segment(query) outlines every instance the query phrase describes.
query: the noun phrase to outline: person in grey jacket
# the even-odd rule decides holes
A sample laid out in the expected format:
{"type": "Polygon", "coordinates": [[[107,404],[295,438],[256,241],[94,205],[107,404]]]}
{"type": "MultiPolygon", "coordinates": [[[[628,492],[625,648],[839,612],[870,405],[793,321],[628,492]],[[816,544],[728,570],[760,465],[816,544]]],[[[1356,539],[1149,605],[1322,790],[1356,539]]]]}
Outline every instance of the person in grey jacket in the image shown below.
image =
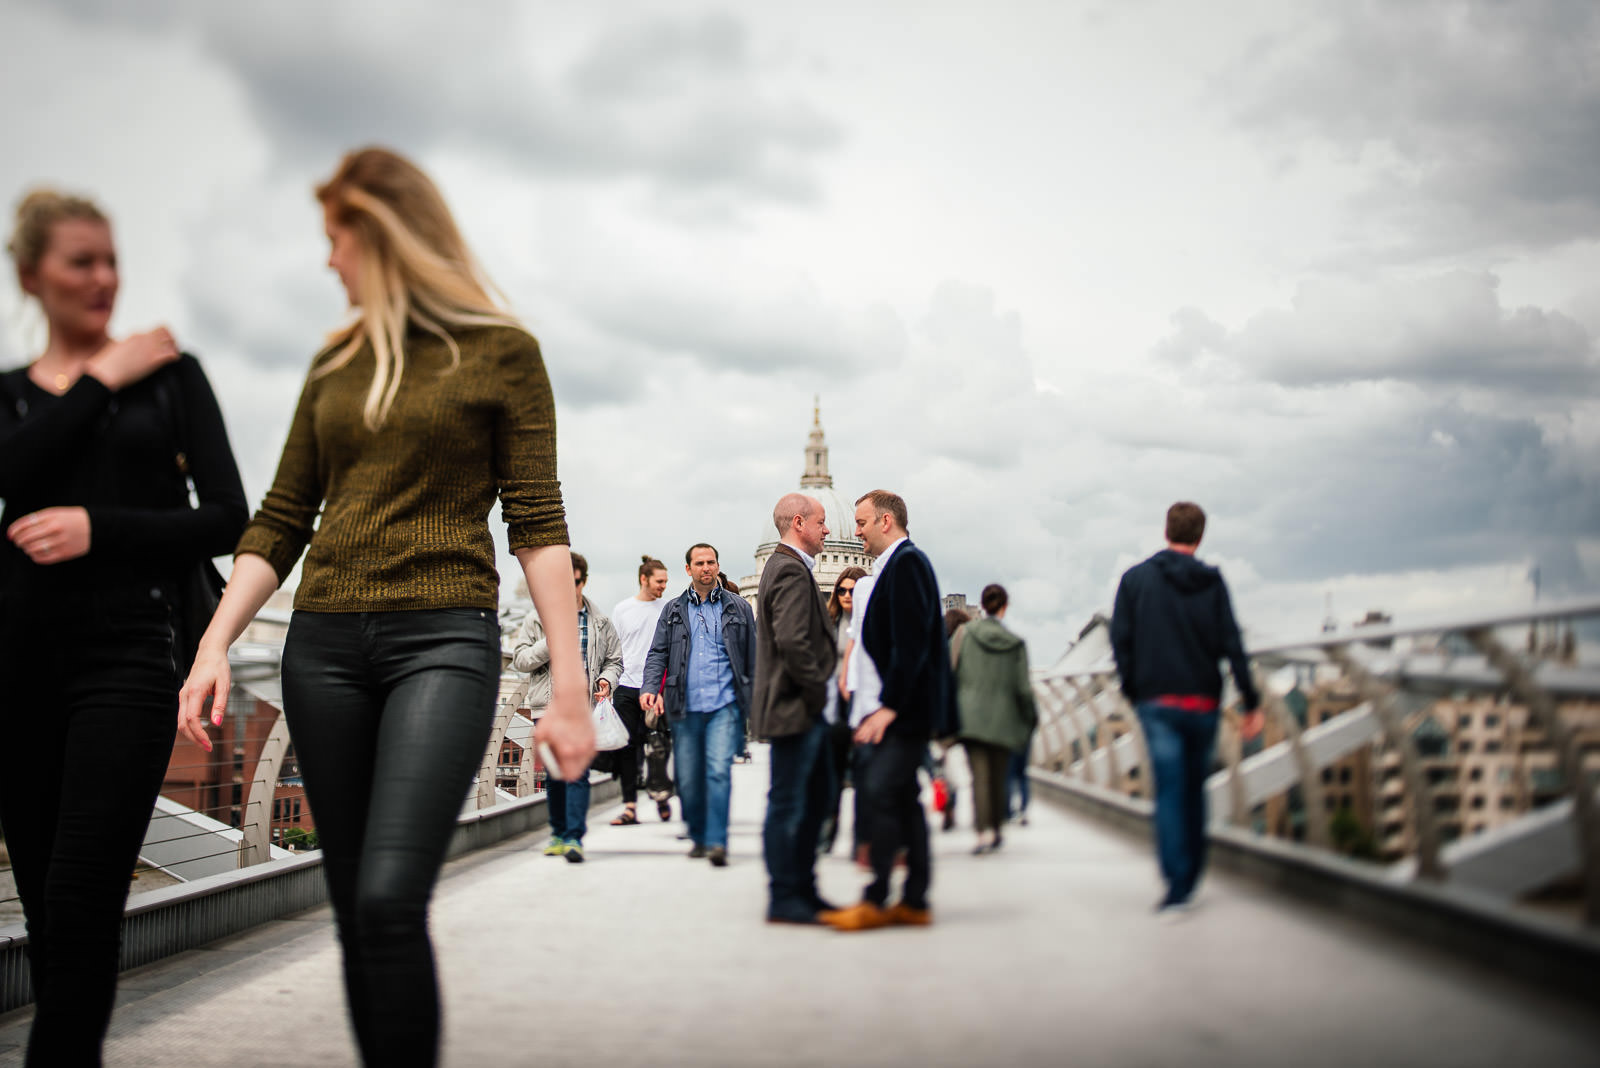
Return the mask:
{"type": "MultiPolygon", "coordinates": [[[[584,594],[588,573],[587,559],[575,552],[571,553],[577,602],[581,652],[593,700],[610,698],[622,670],[622,647],[616,630],[610,619],[602,614],[584,594]]],[[[552,777],[547,780],[547,805],[552,836],[544,854],[548,856],[564,856],[572,864],[584,861],[582,841],[586,833],[591,788],[586,773],[573,783],[552,777]]],[[[520,627],[513,647],[512,668],[531,675],[527,704],[535,721],[541,716],[551,697],[550,657],[543,629],[536,611],[530,611],[520,627]]]]}
{"type": "Polygon", "coordinates": [[[708,858],[713,867],[727,864],[727,837],[731,795],[731,764],[740,744],[742,711],[750,709],[755,661],[754,613],[744,599],[721,588],[716,548],[700,542],[686,552],[686,569],[692,585],[662,610],[644,669],[639,703],[646,712],[666,713],[672,721],[678,788],[683,815],[693,844],[690,858],[708,858]]]}
{"type": "Polygon", "coordinates": [[[1001,844],[1000,826],[1005,817],[1007,767],[1013,753],[1025,749],[1037,721],[1037,709],[1030,681],[1026,644],[1001,623],[1009,602],[1004,587],[992,583],[982,591],[981,604],[987,617],[965,624],[950,641],[962,737],[972,771],[978,843],[973,852],[979,855],[997,850],[1001,844]]]}

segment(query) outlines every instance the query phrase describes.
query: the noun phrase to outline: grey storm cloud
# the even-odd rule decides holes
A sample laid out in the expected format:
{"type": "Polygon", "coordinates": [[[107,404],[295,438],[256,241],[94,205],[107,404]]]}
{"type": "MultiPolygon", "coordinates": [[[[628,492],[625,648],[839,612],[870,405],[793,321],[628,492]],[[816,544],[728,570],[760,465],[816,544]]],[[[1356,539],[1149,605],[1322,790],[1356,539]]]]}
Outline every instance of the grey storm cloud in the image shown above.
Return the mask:
{"type": "Polygon", "coordinates": [[[1348,206],[1354,223],[1392,225],[1405,235],[1399,244],[1448,251],[1484,242],[1542,246],[1600,235],[1600,64],[1600,6],[1589,0],[1421,0],[1405,4],[1340,0],[1320,5],[1320,18],[1305,19],[1296,32],[1258,41],[1217,82],[1237,121],[1260,134],[1271,152],[1280,153],[1310,139],[1332,143],[1352,158],[1389,162],[1372,186],[1348,206]]]}
{"type": "Polygon", "coordinates": [[[1331,574],[1443,567],[1531,558],[1546,564],[1553,578],[1577,582],[1582,573],[1562,573],[1574,558],[1573,541],[1600,528],[1600,480],[1573,464],[1533,421],[1467,411],[1456,404],[1425,404],[1387,428],[1360,427],[1352,417],[1352,432],[1337,441],[1337,449],[1288,448],[1252,463],[1256,497],[1265,502],[1259,533],[1242,536],[1262,572],[1279,578],[1316,578],[1331,574]]]}
{"type": "Polygon", "coordinates": [[[1399,283],[1317,280],[1301,284],[1289,308],[1262,311],[1233,333],[1194,308],[1183,309],[1172,317],[1173,332],[1155,347],[1156,357],[1175,364],[1193,364],[1209,351],[1232,361],[1254,375],[1288,386],[1310,386],[1359,381],[1389,380],[1453,387],[1475,387],[1524,396],[1593,395],[1600,387],[1600,356],[1594,339],[1580,323],[1558,311],[1532,307],[1506,308],[1501,304],[1496,277],[1480,272],[1454,272],[1399,283]]]}
{"type": "Polygon", "coordinates": [[[646,286],[622,292],[592,288],[574,297],[595,327],[624,342],[658,354],[689,356],[708,369],[753,372],[799,370],[846,382],[869,368],[897,364],[906,349],[905,329],[897,316],[885,306],[871,306],[853,314],[842,313],[809,293],[790,293],[732,302],[724,301],[719,290],[677,291],[646,286]]]}
{"type": "Polygon", "coordinates": [[[530,8],[507,2],[477,2],[444,19],[433,5],[385,5],[380,16],[363,6],[279,4],[269,10],[177,2],[125,5],[102,0],[69,0],[51,8],[98,21],[117,21],[154,30],[200,32],[212,54],[240,79],[253,109],[281,153],[325,160],[357,144],[385,143],[412,153],[443,147],[491,156],[550,175],[589,179],[641,177],[679,195],[721,193],[753,199],[804,202],[821,196],[815,163],[844,140],[841,125],[802,99],[764,88],[772,71],[759,67],[742,24],[728,15],[649,20],[598,35],[568,70],[556,69],[553,53],[541,48],[530,8]]]}

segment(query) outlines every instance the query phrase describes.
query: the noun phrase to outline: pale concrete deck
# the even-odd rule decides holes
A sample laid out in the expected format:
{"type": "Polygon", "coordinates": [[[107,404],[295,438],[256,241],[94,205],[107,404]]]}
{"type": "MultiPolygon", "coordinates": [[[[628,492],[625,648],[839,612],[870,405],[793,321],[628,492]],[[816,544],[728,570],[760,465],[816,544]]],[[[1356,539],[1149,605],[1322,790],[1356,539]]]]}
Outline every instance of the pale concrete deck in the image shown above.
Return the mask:
{"type": "MultiPolygon", "coordinates": [[[[1038,803],[998,857],[972,858],[970,830],[936,836],[935,928],[842,935],[822,929],[765,926],[759,827],[767,773],[758,747],[756,764],[736,767],[732,865],[720,871],[684,858],[675,823],[612,829],[597,812],[581,867],[539,855],[543,838],[525,837],[450,864],[439,888],[433,917],[446,1001],[444,1065],[981,1065],[1578,1065],[1600,1063],[1600,1020],[1454,958],[1393,940],[1356,923],[1222,876],[1207,883],[1201,909],[1178,925],[1162,925],[1150,915],[1158,884],[1147,847],[1038,803]]],[[[321,909],[126,975],[107,1053],[107,1065],[253,1066],[354,1064],[328,912],[321,909]]],[[[855,899],[863,880],[841,855],[820,867],[825,893],[841,903],[855,899]]],[[[0,1065],[18,1065],[29,1012],[0,1017],[0,1065]]]]}

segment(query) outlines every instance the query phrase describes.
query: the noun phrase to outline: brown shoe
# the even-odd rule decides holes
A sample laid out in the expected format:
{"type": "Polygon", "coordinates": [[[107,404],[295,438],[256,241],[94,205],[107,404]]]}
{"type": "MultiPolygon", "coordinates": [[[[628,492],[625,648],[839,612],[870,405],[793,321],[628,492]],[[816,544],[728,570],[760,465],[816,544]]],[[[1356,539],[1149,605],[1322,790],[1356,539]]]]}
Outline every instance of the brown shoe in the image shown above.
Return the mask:
{"type": "Polygon", "coordinates": [[[932,922],[931,908],[914,908],[901,902],[891,906],[887,911],[889,922],[894,925],[913,926],[929,926],[932,922]]]}
{"type": "Polygon", "coordinates": [[[818,919],[823,923],[839,931],[853,931],[868,930],[887,926],[892,922],[889,911],[869,902],[861,902],[860,904],[836,911],[818,914],[818,919]]]}
{"type": "Polygon", "coordinates": [[[709,863],[715,867],[726,867],[728,863],[727,852],[726,848],[721,846],[717,846],[709,848],[708,855],[709,863]]]}

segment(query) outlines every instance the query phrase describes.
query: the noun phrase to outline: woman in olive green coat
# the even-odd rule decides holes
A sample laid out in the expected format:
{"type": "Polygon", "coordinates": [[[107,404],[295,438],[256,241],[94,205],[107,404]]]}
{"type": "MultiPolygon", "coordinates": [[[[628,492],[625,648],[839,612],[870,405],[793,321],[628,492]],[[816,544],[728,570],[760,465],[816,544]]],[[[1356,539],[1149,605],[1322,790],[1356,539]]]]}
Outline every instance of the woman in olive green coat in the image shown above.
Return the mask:
{"type": "Polygon", "coordinates": [[[1002,624],[1009,600],[1005,588],[993,583],[984,589],[980,600],[987,617],[963,626],[950,641],[961,724],[961,737],[972,769],[978,843],[973,852],[980,855],[998,849],[1001,844],[1000,826],[1006,814],[1006,768],[1011,755],[1027,746],[1038,717],[1031,685],[1025,643],[1002,624]]]}

